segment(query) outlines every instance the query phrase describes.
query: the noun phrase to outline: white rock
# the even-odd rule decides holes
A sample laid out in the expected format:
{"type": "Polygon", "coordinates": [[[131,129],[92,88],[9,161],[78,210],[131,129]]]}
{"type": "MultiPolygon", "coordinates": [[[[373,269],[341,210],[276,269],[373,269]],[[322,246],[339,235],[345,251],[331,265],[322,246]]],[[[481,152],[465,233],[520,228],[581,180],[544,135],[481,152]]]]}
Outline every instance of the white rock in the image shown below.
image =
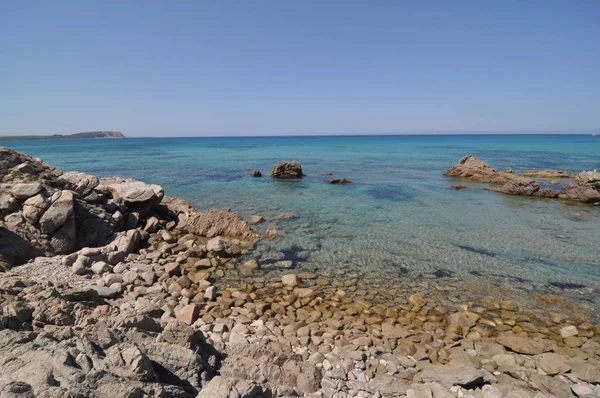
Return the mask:
{"type": "Polygon", "coordinates": [[[578,335],[578,331],[576,327],[577,326],[571,325],[561,328],[560,331],[560,333],[561,337],[566,338],[578,335]]]}

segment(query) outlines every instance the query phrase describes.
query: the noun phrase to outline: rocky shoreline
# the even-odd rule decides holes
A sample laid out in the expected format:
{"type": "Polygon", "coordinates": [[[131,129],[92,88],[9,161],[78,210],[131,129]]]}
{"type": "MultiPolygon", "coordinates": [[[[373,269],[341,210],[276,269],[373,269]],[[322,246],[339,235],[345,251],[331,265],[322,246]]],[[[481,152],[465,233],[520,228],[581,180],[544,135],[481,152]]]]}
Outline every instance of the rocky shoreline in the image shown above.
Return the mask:
{"type": "MultiPolygon", "coordinates": [[[[473,155],[469,155],[460,159],[457,164],[445,172],[444,176],[465,178],[472,181],[496,184],[504,184],[499,188],[486,188],[488,191],[511,195],[545,198],[554,198],[587,204],[600,204],[600,171],[585,171],[575,174],[560,170],[534,170],[526,171],[520,174],[516,173],[511,169],[501,171],[494,169],[473,155]],[[570,183],[563,186],[560,191],[549,187],[545,187],[539,182],[528,177],[548,179],[572,179],[570,183]]],[[[558,185],[558,182],[551,181],[549,185],[558,185]]]]}
{"type": "MultiPolygon", "coordinates": [[[[101,179],[82,173],[64,173],[26,155],[0,147],[0,263],[6,271],[0,275],[0,397],[274,397],[297,396],[332,397],[600,397],[600,326],[590,323],[585,313],[566,299],[548,294],[541,297],[554,311],[530,310],[504,297],[487,297],[463,302],[453,299],[452,286],[431,284],[429,289],[419,286],[390,302],[377,301],[372,290],[363,298],[353,294],[349,286],[335,284],[332,276],[286,271],[264,278],[254,278],[262,265],[248,258],[257,239],[263,239],[237,213],[227,210],[198,211],[184,200],[166,197],[160,187],[128,179],[101,179]]],[[[267,231],[267,238],[277,234],[267,231]]]]}

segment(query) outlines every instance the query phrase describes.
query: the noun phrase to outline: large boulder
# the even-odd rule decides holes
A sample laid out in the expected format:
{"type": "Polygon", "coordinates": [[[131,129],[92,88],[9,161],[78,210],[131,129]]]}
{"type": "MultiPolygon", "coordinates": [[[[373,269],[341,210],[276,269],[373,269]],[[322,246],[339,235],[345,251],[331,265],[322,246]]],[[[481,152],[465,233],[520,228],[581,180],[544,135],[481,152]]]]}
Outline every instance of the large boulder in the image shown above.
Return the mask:
{"type": "Polygon", "coordinates": [[[278,178],[300,178],[304,176],[301,165],[299,163],[291,161],[281,161],[274,165],[271,171],[270,176],[278,178]]]}
{"type": "Polygon", "coordinates": [[[498,184],[505,184],[519,177],[509,170],[505,171],[499,171],[491,167],[473,155],[469,155],[460,159],[459,162],[444,173],[445,176],[458,177],[465,178],[473,181],[498,184]]]}
{"type": "Polygon", "coordinates": [[[147,184],[143,182],[128,178],[119,178],[111,177],[111,178],[101,178],[101,184],[107,188],[114,200],[118,203],[124,204],[130,212],[136,212],[143,216],[159,204],[164,196],[164,192],[161,186],[151,184],[147,184]]]}
{"type": "Polygon", "coordinates": [[[209,210],[201,213],[193,212],[187,216],[183,216],[179,223],[178,228],[184,232],[211,238],[219,236],[223,236],[243,238],[252,238],[256,237],[256,233],[252,229],[248,223],[237,213],[230,210],[209,210]]]}
{"type": "Polygon", "coordinates": [[[74,204],[73,202],[74,198],[72,192],[67,190],[59,191],[53,195],[51,205],[43,214],[39,220],[40,231],[46,235],[55,231],[65,223],[69,217],[73,215],[74,204]]]}
{"type": "Polygon", "coordinates": [[[66,186],[71,190],[76,192],[83,197],[87,195],[95,188],[99,185],[99,181],[97,177],[92,175],[80,172],[75,171],[71,171],[65,173],[58,178],[65,182],[66,186]]]}
{"type": "Polygon", "coordinates": [[[593,170],[595,171],[585,171],[578,174],[570,184],[562,188],[558,196],[560,199],[571,200],[592,204],[596,203],[600,203],[600,172],[593,170]]]}

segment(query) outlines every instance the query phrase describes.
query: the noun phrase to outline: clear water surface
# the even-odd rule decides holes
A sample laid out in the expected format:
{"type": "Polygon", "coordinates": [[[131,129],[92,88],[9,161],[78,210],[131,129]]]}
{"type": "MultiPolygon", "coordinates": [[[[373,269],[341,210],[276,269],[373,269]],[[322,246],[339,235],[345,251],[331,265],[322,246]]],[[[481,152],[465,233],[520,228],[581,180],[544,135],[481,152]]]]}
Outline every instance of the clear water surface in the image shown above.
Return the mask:
{"type": "Polygon", "coordinates": [[[443,172],[465,155],[472,153],[497,169],[512,168],[516,170],[555,168],[574,172],[600,168],[600,137],[577,135],[446,135],[440,136],[253,137],[249,138],[131,138],[119,140],[7,141],[0,144],[41,158],[64,171],[77,170],[100,176],[130,177],[162,185],[169,195],[182,197],[201,208],[232,208],[247,217],[258,213],[268,221],[256,227],[261,231],[274,226],[281,232],[277,239],[261,241],[252,255],[265,264],[283,258],[293,260],[296,270],[316,272],[333,269],[361,274],[402,275],[406,278],[441,277],[479,280],[534,290],[576,291],[580,298],[596,305],[600,302],[600,206],[582,206],[551,200],[504,196],[484,191],[485,184],[460,181],[444,177],[443,172]],[[273,164],[280,160],[297,160],[308,176],[298,181],[278,181],[266,176],[273,164]],[[353,180],[352,185],[338,186],[326,184],[322,172],[353,180]],[[449,187],[457,183],[468,185],[468,190],[455,191],[449,187]],[[296,217],[289,220],[277,220],[280,213],[293,213],[296,217]],[[260,169],[266,177],[253,179],[248,173],[260,169]]]}

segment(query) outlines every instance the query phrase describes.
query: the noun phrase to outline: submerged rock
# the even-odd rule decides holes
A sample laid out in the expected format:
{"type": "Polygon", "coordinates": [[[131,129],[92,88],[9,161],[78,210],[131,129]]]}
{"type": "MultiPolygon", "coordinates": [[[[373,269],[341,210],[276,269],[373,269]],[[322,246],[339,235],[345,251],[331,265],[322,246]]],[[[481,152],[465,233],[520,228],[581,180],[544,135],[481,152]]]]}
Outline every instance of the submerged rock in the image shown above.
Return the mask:
{"type": "Polygon", "coordinates": [[[517,179],[507,183],[500,188],[488,188],[489,191],[512,195],[541,197],[552,198],[558,198],[559,192],[550,188],[542,188],[535,180],[517,179]]]}
{"type": "Polygon", "coordinates": [[[262,173],[258,170],[254,170],[251,174],[252,177],[262,177],[262,173]]]}
{"type": "Polygon", "coordinates": [[[327,183],[337,185],[341,185],[350,184],[353,182],[344,178],[340,178],[342,179],[334,179],[326,180],[327,183]]]}
{"type": "Polygon", "coordinates": [[[272,169],[270,175],[277,178],[300,178],[304,176],[301,165],[299,163],[291,161],[281,161],[276,164],[272,169]]]}
{"type": "Polygon", "coordinates": [[[553,179],[560,178],[574,178],[576,174],[561,170],[547,169],[542,170],[529,170],[522,173],[522,175],[526,177],[543,178],[553,179]]]}

